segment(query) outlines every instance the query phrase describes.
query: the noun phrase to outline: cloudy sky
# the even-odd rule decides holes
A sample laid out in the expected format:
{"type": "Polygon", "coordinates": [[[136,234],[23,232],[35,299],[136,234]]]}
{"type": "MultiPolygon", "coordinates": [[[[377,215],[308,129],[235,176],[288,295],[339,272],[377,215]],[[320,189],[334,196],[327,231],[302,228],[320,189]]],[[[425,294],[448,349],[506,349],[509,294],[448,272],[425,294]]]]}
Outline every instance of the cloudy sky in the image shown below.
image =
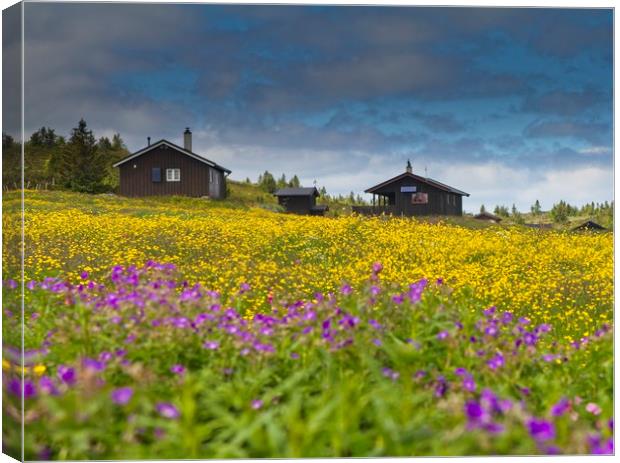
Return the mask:
{"type": "Polygon", "coordinates": [[[409,157],[415,171],[471,193],[463,205],[468,212],[500,203],[526,210],[538,198],[546,209],[561,198],[577,204],[613,199],[612,90],[612,10],[599,9],[531,9],[177,5],[61,4],[30,3],[25,7],[25,125],[27,134],[45,124],[66,135],[82,116],[98,136],[120,132],[131,151],[144,147],[147,136],[181,143],[183,128],[192,127],[195,151],[233,170],[232,179],[256,178],[261,171],[299,175],[305,185],[322,184],[332,193],[360,192],[403,171],[409,157]]]}

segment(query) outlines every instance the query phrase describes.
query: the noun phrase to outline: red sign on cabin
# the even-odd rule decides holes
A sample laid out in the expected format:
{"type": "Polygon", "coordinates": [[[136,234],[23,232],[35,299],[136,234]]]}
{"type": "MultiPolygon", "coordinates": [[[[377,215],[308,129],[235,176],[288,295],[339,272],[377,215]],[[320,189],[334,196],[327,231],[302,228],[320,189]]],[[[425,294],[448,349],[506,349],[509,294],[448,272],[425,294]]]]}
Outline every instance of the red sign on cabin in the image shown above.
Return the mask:
{"type": "Polygon", "coordinates": [[[428,202],[428,194],[426,193],[419,193],[419,192],[412,195],[412,204],[427,204],[428,202]]]}

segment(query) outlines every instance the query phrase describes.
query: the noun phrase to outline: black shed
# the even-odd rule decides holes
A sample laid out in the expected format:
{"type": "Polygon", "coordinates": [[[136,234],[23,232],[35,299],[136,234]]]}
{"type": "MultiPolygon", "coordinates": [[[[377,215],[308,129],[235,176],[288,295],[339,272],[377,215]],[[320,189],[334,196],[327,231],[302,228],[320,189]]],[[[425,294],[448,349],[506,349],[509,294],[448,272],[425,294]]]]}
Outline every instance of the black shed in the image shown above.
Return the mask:
{"type": "Polygon", "coordinates": [[[406,216],[441,215],[462,215],[462,197],[470,194],[432,179],[413,174],[410,163],[408,163],[406,171],[399,175],[370,188],[364,191],[373,195],[372,206],[354,206],[353,210],[362,214],[371,215],[388,214],[406,216]]]}
{"type": "Polygon", "coordinates": [[[284,188],[277,190],[274,194],[278,199],[278,203],[288,212],[306,215],[323,215],[328,209],[328,205],[316,205],[316,198],[319,197],[319,191],[314,187],[299,187],[297,188],[284,188]]]}

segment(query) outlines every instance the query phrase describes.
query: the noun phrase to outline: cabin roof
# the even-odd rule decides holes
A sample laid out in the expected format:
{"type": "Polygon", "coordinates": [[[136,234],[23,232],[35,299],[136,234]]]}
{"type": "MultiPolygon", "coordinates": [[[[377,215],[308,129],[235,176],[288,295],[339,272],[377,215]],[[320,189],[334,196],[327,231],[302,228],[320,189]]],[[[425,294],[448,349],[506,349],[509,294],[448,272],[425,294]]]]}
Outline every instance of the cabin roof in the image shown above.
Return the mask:
{"type": "Polygon", "coordinates": [[[274,193],[275,196],[319,196],[319,191],[314,187],[300,187],[296,188],[284,188],[276,190],[274,193]]]}
{"type": "Polygon", "coordinates": [[[392,183],[400,180],[404,178],[410,178],[422,183],[432,186],[441,190],[456,194],[463,196],[470,196],[469,193],[464,192],[433,179],[422,177],[409,172],[404,173],[399,175],[381,183],[370,188],[364,191],[367,193],[374,193],[378,190],[392,183]]]}
{"type": "Polygon", "coordinates": [[[500,221],[502,220],[501,217],[487,211],[484,211],[474,216],[474,219],[483,219],[488,218],[493,220],[500,221]]]}
{"type": "Polygon", "coordinates": [[[605,230],[605,227],[602,226],[595,222],[588,220],[582,224],[572,229],[575,230],[605,230]]]}
{"type": "Polygon", "coordinates": [[[131,154],[114,164],[113,167],[117,167],[150,151],[163,145],[166,145],[171,148],[196,160],[216,169],[231,174],[230,170],[191,151],[189,151],[167,140],[162,139],[136,152],[131,154]]]}

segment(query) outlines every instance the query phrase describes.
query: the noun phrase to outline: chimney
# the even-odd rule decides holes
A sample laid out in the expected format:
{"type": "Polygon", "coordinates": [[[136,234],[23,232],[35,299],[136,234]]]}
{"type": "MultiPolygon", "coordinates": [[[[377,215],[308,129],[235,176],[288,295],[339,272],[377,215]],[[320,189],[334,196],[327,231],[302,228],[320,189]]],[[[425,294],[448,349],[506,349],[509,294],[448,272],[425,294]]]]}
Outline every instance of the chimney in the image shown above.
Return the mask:
{"type": "Polygon", "coordinates": [[[408,173],[412,173],[412,166],[410,160],[408,160],[407,163],[406,168],[406,172],[408,173]]]}
{"type": "Polygon", "coordinates": [[[184,149],[191,152],[192,150],[192,134],[189,128],[190,127],[187,127],[184,133],[184,149]]]}
{"type": "Polygon", "coordinates": [[[150,146],[151,142],[151,138],[149,135],[147,138],[147,146],[150,146]]]}

